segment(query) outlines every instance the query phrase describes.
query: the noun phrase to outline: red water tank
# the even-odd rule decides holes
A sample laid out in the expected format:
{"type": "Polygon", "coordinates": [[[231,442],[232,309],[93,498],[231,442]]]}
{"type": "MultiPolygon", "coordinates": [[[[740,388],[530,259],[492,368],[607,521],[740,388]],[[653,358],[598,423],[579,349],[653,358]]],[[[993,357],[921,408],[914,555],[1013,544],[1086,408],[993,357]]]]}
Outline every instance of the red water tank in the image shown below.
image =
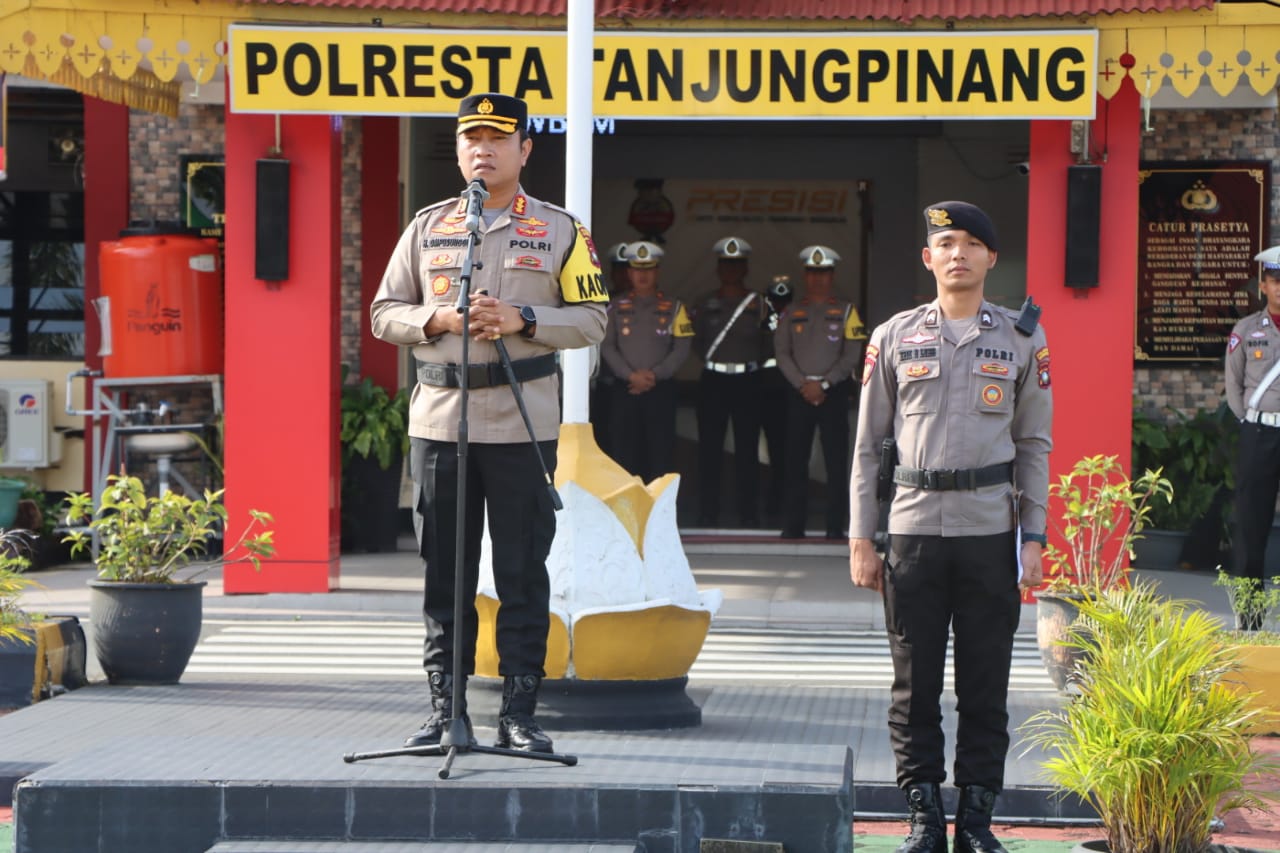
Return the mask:
{"type": "Polygon", "coordinates": [[[223,369],[223,279],[217,240],[197,237],[178,223],[156,223],[125,228],[118,241],[105,241],[100,245],[101,298],[96,300],[102,329],[103,371],[107,377],[162,376],[220,374],[223,369]]]}

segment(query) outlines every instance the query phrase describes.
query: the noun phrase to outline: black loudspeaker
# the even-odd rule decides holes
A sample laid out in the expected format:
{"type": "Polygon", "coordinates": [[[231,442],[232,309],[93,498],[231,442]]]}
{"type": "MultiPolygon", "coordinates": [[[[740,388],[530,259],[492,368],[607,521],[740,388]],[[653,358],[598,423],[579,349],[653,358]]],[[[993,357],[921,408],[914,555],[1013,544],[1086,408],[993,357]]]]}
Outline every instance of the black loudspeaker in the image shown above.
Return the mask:
{"type": "Polygon", "coordinates": [[[255,278],[266,281],[281,281],[289,278],[289,208],[290,162],[283,159],[259,159],[257,163],[256,184],[255,278]]]}
{"type": "Polygon", "coordinates": [[[1076,165],[1068,167],[1067,212],[1065,252],[1065,284],[1070,287],[1097,287],[1099,282],[1101,190],[1102,167],[1094,165],[1076,165]]]}

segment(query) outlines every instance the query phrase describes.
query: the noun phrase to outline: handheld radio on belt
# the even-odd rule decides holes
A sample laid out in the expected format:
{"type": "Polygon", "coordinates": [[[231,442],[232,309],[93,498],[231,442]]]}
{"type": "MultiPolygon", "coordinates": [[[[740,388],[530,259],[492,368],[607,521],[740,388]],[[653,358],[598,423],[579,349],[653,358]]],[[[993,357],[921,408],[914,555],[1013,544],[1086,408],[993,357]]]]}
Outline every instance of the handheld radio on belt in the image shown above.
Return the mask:
{"type": "Polygon", "coordinates": [[[873,548],[882,555],[887,553],[888,535],[887,531],[889,512],[894,492],[894,472],[898,462],[895,437],[886,437],[882,443],[876,493],[878,508],[877,526],[872,538],[873,548]]]}

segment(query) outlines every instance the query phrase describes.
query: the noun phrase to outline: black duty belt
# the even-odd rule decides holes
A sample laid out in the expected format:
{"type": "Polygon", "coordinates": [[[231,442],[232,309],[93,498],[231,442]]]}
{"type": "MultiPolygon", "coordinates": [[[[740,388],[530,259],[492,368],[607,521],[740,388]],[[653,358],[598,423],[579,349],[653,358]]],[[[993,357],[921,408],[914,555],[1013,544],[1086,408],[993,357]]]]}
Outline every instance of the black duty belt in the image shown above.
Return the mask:
{"type": "MultiPolygon", "coordinates": [[[[443,364],[418,361],[417,366],[417,379],[423,385],[453,388],[460,387],[462,366],[451,363],[443,364]]],[[[552,375],[557,371],[557,358],[553,352],[544,355],[511,361],[513,371],[518,382],[524,382],[552,375]]],[[[468,389],[475,389],[507,384],[506,374],[500,361],[467,365],[466,370],[468,389]]]]}
{"type": "Polygon", "coordinates": [[[894,471],[894,483],[932,491],[970,490],[1012,481],[1013,462],[1006,462],[975,469],[918,469],[901,466],[897,466],[894,471]]]}

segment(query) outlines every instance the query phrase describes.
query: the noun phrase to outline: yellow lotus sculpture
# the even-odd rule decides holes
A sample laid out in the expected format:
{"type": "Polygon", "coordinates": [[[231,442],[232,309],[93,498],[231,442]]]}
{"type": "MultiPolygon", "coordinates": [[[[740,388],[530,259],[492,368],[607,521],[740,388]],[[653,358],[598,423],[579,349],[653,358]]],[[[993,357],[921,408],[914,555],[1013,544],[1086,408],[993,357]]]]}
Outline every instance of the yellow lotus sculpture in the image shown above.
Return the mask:
{"type": "MultiPolygon", "coordinates": [[[[547,562],[551,585],[551,624],[545,668],[547,677],[592,680],[657,680],[684,677],[702,648],[712,617],[723,600],[719,590],[699,592],[682,547],[675,515],[679,475],[669,473],[646,485],[598,449],[590,424],[564,424],[560,433],[556,485],[565,506],[557,515],[557,533],[547,562]]],[[[495,628],[498,607],[486,534],[477,600],[480,623],[475,673],[482,676],[498,677],[495,628]]]]}

